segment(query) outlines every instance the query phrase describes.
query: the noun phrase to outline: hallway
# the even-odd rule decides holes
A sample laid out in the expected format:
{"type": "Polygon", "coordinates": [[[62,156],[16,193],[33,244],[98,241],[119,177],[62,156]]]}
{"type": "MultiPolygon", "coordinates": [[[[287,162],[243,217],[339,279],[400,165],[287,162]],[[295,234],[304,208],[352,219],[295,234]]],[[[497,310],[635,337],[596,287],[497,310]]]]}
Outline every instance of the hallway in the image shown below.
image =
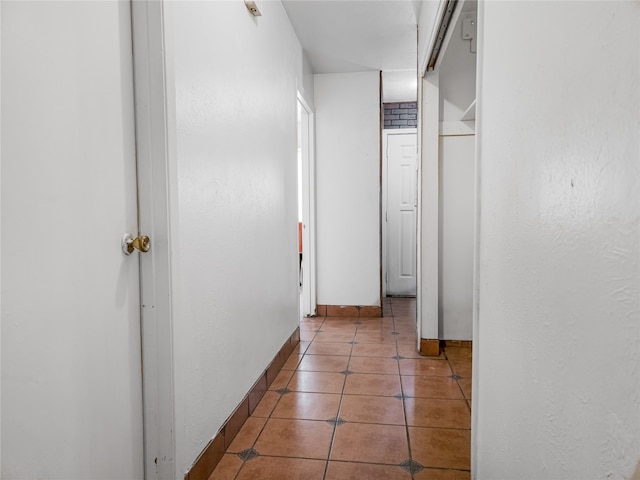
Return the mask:
{"type": "Polygon", "coordinates": [[[467,346],[450,346],[436,358],[421,357],[416,351],[415,318],[415,298],[384,298],[384,318],[303,318],[300,328],[300,342],[251,416],[237,435],[209,480],[283,479],[369,479],[464,480],[470,478],[470,435],[471,349],[467,346]]]}

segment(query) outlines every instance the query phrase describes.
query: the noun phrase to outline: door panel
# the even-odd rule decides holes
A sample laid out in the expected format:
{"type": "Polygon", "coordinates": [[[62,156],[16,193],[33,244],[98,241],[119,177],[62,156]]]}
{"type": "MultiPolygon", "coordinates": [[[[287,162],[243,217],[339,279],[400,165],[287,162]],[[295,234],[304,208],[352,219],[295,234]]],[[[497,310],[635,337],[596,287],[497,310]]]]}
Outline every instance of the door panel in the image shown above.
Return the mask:
{"type": "Polygon", "coordinates": [[[417,181],[416,162],[417,153],[416,134],[409,134],[389,134],[387,144],[387,291],[387,295],[416,295],[416,217],[417,181]]]}
{"type": "Polygon", "coordinates": [[[137,219],[130,8],[128,2],[1,2],[2,60],[2,216],[2,337],[1,341],[2,395],[2,478],[137,479],[143,478],[140,318],[138,253],[125,257],[120,250],[120,239],[125,232],[137,233],[137,219]]]}
{"type": "Polygon", "coordinates": [[[400,252],[400,261],[399,276],[401,279],[410,278],[415,278],[416,266],[415,250],[410,249],[412,245],[415,246],[416,222],[415,212],[407,209],[400,212],[400,240],[399,244],[401,245],[400,252]]]}

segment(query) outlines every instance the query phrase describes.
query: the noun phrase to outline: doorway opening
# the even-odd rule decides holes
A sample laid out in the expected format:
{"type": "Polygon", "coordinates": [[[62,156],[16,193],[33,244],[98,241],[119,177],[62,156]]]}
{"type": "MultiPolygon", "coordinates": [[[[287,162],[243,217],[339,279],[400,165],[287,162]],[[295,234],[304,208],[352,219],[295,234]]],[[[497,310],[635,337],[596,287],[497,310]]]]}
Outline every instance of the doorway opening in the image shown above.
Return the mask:
{"type": "MultiPolygon", "coordinates": [[[[473,372],[477,346],[473,345],[477,306],[475,302],[477,263],[474,240],[477,218],[477,181],[475,169],[476,155],[476,85],[477,2],[468,0],[463,2],[443,2],[435,29],[440,44],[425,51],[425,55],[419,60],[420,70],[421,143],[420,162],[421,199],[419,211],[421,239],[419,278],[420,299],[417,306],[424,352],[431,352],[431,346],[448,360],[470,414],[476,408],[471,393],[477,400],[477,375],[473,372]]],[[[471,452],[475,444],[473,426],[468,421],[465,425],[465,440],[460,447],[460,451],[471,452]]],[[[465,469],[473,470],[470,453],[465,469]]]]}
{"type": "Polygon", "coordinates": [[[299,261],[300,307],[300,317],[316,316],[316,276],[315,253],[315,178],[313,138],[314,131],[313,116],[312,110],[299,92],[297,102],[298,136],[298,239],[299,261]]]}
{"type": "Polygon", "coordinates": [[[417,208],[418,198],[417,165],[417,130],[413,128],[384,130],[383,143],[383,196],[384,214],[383,245],[383,296],[397,296],[416,297],[417,261],[416,257],[417,247],[417,208]]]}

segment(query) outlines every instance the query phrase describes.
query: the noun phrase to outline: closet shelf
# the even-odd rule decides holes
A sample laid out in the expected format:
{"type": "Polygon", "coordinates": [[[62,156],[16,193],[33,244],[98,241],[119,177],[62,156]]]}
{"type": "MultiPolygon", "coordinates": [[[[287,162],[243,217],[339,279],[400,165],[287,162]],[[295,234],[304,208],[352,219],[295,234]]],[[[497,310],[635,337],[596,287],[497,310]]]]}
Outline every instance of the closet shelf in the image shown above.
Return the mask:
{"type": "Polygon", "coordinates": [[[465,111],[461,117],[460,120],[462,121],[466,121],[475,120],[476,108],[476,100],[474,99],[473,101],[465,111]]]}

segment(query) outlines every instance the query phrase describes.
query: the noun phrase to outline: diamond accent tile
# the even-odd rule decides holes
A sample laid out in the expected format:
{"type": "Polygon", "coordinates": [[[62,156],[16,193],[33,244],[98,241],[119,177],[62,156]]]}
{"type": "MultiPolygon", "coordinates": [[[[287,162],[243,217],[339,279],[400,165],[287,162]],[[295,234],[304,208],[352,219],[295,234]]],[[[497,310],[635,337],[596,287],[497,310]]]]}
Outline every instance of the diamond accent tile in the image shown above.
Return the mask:
{"type": "Polygon", "coordinates": [[[462,460],[451,463],[448,458],[467,451],[469,430],[450,426],[421,426],[437,415],[440,422],[440,410],[454,410],[468,419],[469,402],[458,389],[470,393],[471,373],[468,364],[472,353],[464,351],[451,360],[438,362],[420,357],[414,345],[395,342],[390,336],[410,338],[408,316],[416,300],[398,299],[385,299],[383,313],[387,320],[378,322],[353,318],[343,323],[331,321],[323,327],[323,317],[306,324],[301,333],[305,337],[286,366],[291,368],[307,349],[312,356],[305,362],[331,364],[331,369],[326,371],[289,371],[279,376],[256,411],[258,415],[250,421],[239,440],[229,448],[225,457],[237,476],[239,468],[247,478],[281,478],[283,471],[295,470],[295,478],[321,478],[324,470],[327,478],[346,479],[353,475],[359,478],[417,478],[425,474],[429,477],[459,478],[459,474],[449,470],[468,470],[468,453],[462,460]],[[392,302],[403,315],[400,319],[394,317],[392,302]],[[445,440],[433,439],[431,430],[436,430],[445,440]],[[390,365],[399,365],[401,371],[391,371],[390,365]],[[449,442],[455,452],[450,454],[449,442]],[[412,453],[408,441],[414,446],[412,453]],[[392,442],[380,440],[392,438],[392,442]]]}
{"type": "Polygon", "coordinates": [[[400,464],[400,467],[404,470],[412,474],[418,473],[420,471],[424,469],[424,466],[423,466],[419,463],[413,460],[408,459],[400,464]]]}
{"type": "Polygon", "coordinates": [[[346,420],[345,420],[340,417],[336,417],[326,420],[327,423],[334,424],[337,426],[343,425],[343,424],[347,423],[346,420]]]}
{"type": "Polygon", "coordinates": [[[251,460],[259,456],[260,456],[259,452],[252,448],[250,448],[240,452],[237,454],[240,459],[244,462],[245,461],[251,460]]]}

